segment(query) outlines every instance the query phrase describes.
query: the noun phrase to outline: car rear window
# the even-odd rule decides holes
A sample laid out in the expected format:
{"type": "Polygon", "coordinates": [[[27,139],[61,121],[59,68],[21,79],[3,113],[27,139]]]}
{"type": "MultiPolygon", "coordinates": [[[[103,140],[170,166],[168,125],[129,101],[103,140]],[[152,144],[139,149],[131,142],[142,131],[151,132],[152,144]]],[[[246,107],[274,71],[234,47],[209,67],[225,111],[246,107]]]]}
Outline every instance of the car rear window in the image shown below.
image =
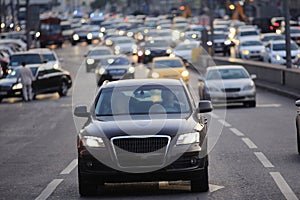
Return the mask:
{"type": "Polygon", "coordinates": [[[10,66],[20,66],[22,62],[25,62],[27,64],[42,64],[43,62],[41,56],[38,54],[21,54],[17,55],[12,55],[10,61],[10,66]]]}

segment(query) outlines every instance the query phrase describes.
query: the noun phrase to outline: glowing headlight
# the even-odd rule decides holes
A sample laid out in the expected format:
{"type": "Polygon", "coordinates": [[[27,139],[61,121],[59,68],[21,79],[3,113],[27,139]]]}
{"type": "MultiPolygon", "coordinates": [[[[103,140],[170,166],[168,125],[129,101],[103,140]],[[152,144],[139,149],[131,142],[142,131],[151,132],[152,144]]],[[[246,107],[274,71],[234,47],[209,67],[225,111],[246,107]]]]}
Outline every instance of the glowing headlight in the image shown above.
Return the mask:
{"type": "Polygon", "coordinates": [[[105,74],[106,70],[104,68],[100,68],[99,73],[101,75],[105,74]]]}
{"type": "Polygon", "coordinates": [[[185,70],[185,72],[184,70],[181,74],[182,77],[188,77],[189,76],[189,72],[185,70]]]}
{"type": "Polygon", "coordinates": [[[250,51],[248,50],[242,50],[242,54],[245,55],[249,55],[250,51]]]}
{"type": "Polygon", "coordinates": [[[105,30],[105,27],[101,27],[100,31],[103,32],[105,32],[106,28],[105,30]]]}
{"type": "Polygon", "coordinates": [[[95,60],[90,58],[88,59],[87,60],[87,64],[90,65],[94,64],[95,60]]]}
{"type": "Polygon", "coordinates": [[[150,55],[151,53],[151,51],[150,50],[146,50],[145,53],[145,55],[150,55]]]}
{"type": "Polygon", "coordinates": [[[208,46],[212,46],[213,43],[210,41],[208,41],[207,44],[208,46]]]}
{"type": "Polygon", "coordinates": [[[131,66],[130,68],[129,66],[128,73],[132,73],[131,74],[135,72],[135,68],[131,66]]]}
{"type": "Polygon", "coordinates": [[[83,141],[83,145],[89,147],[105,147],[105,144],[102,138],[98,137],[90,136],[83,136],[82,141],[83,141]]]}
{"type": "Polygon", "coordinates": [[[78,34],[74,34],[73,37],[74,42],[75,41],[79,40],[79,35],[78,34]]]}
{"type": "Polygon", "coordinates": [[[60,68],[59,65],[59,64],[55,63],[57,64],[54,64],[53,68],[58,69],[56,68],[60,68]]]}
{"type": "Polygon", "coordinates": [[[243,90],[252,90],[254,88],[254,84],[252,81],[251,83],[243,87],[243,90]]]}
{"type": "Polygon", "coordinates": [[[20,83],[15,84],[12,88],[13,90],[22,89],[22,84],[20,83]]]}
{"type": "Polygon", "coordinates": [[[88,33],[87,35],[87,39],[89,39],[89,40],[93,39],[93,37],[92,33],[88,33]]]}
{"type": "Polygon", "coordinates": [[[231,43],[231,41],[229,40],[227,40],[223,43],[226,45],[230,45],[231,43]]]}
{"type": "Polygon", "coordinates": [[[142,56],[143,54],[143,52],[142,51],[138,51],[138,56],[142,56]]]}
{"type": "Polygon", "coordinates": [[[101,38],[105,37],[103,36],[105,35],[101,32],[102,33],[99,33],[98,37],[101,38]]]}
{"type": "Polygon", "coordinates": [[[36,32],[35,37],[38,38],[40,37],[40,32],[36,32]]]}
{"type": "Polygon", "coordinates": [[[280,60],[283,58],[281,56],[277,54],[278,55],[273,55],[274,58],[279,61],[280,60]]]}
{"type": "Polygon", "coordinates": [[[132,37],[133,36],[133,32],[128,32],[127,35],[128,37],[132,37]]]}
{"type": "Polygon", "coordinates": [[[159,73],[155,72],[153,72],[151,76],[153,77],[151,78],[159,78],[159,73]]]}
{"type": "Polygon", "coordinates": [[[199,132],[195,132],[193,133],[189,133],[180,135],[177,140],[176,145],[182,145],[186,144],[199,143],[200,139],[199,132]]]}
{"type": "Polygon", "coordinates": [[[169,54],[173,53],[172,52],[172,49],[167,49],[166,53],[169,54]]]}
{"type": "Polygon", "coordinates": [[[115,50],[120,50],[120,46],[115,46],[115,50]]]}

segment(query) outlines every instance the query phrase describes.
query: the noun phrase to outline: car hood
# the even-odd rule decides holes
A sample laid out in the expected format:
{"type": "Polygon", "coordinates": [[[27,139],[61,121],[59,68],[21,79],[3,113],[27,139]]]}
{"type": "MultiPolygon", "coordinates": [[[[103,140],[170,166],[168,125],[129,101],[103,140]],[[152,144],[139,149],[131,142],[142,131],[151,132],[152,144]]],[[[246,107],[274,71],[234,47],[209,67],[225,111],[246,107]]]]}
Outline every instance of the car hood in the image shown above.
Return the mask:
{"type": "Polygon", "coordinates": [[[263,47],[265,46],[248,46],[242,47],[241,45],[240,50],[258,51],[259,51],[265,48],[263,47]]]}
{"type": "Polygon", "coordinates": [[[172,137],[179,133],[190,133],[195,128],[197,124],[195,120],[191,117],[182,119],[175,118],[169,119],[164,119],[160,118],[156,119],[140,119],[136,120],[128,119],[122,120],[122,117],[120,116],[121,119],[116,118],[116,121],[104,121],[92,120],[90,124],[85,127],[85,131],[90,135],[103,137],[103,133],[109,140],[113,137],[122,136],[130,136],[153,135],[168,135],[172,137]]]}
{"type": "Polygon", "coordinates": [[[3,78],[5,79],[0,79],[0,86],[11,86],[15,84],[17,80],[16,78],[3,78]]]}
{"type": "Polygon", "coordinates": [[[224,79],[222,80],[207,80],[206,83],[208,87],[214,87],[219,89],[226,88],[241,88],[241,89],[246,86],[252,83],[252,80],[250,79],[224,79]]]}

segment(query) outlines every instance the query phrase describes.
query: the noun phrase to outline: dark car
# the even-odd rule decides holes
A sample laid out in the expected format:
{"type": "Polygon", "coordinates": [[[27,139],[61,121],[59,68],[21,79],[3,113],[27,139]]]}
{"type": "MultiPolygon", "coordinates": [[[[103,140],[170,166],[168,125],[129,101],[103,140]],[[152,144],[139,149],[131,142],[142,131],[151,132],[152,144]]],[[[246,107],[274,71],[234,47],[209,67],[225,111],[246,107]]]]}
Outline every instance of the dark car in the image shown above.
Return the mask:
{"type": "Polygon", "coordinates": [[[298,154],[300,154],[300,100],[297,100],[296,103],[295,103],[298,108],[298,114],[297,112],[296,122],[297,136],[297,140],[298,154]]]}
{"type": "Polygon", "coordinates": [[[86,43],[91,44],[92,42],[93,37],[88,28],[84,26],[85,27],[76,28],[73,33],[71,41],[71,43],[73,46],[80,42],[88,42],[86,43]]]}
{"type": "Polygon", "coordinates": [[[102,85],[89,113],[86,106],[76,106],[74,113],[76,117],[87,117],[88,120],[77,136],[79,192],[82,196],[94,194],[100,189],[104,189],[104,183],[141,182],[191,180],[191,192],[204,192],[209,190],[208,175],[207,130],[207,120],[200,113],[212,112],[212,106],[210,101],[195,102],[184,82],[180,80],[164,79],[135,79],[110,82],[102,85]]]}
{"type": "Polygon", "coordinates": [[[133,79],[135,76],[135,68],[126,55],[109,55],[107,56],[102,58],[95,71],[96,77],[96,81],[98,86],[101,86],[104,81],[107,80],[111,81],[123,79],[133,79]]]}
{"type": "Polygon", "coordinates": [[[156,39],[152,39],[154,40],[147,40],[143,46],[141,46],[140,50],[138,53],[138,61],[142,61],[145,64],[149,62],[151,62],[154,57],[169,56],[172,52],[172,48],[169,46],[168,41],[164,40],[156,39]]]}
{"type": "MultiPolygon", "coordinates": [[[[35,78],[32,84],[32,95],[34,99],[37,94],[51,93],[58,92],[60,96],[66,96],[68,91],[72,84],[72,80],[70,74],[66,71],[61,69],[40,67],[31,65],[30,68],[35,78]]],[[[22,84],[17,82],[17,78],[19,67],[16,67],[8,74],[6,78],[0,80],[0,103],[3,98],[16,97],[22,97],[22,84]]]]}

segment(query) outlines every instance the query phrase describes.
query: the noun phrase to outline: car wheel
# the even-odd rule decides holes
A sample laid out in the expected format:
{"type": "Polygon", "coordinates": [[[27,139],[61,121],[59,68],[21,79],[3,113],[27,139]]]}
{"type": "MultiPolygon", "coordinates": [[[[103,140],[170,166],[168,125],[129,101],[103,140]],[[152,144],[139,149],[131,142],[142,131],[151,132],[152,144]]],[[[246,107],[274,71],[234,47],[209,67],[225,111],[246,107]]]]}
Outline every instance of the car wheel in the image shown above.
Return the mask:
{"type": "Polygon", "coordinates": [[[191,180],[191,192],[207,192],[209,190],[208,175],[208,167],[207,164],[204,168],[204,170],[200,172],[198,176],[197,177],[197,178],[191,180]]]}
{"type": "Polygon", "coordinates": [[[59,94],[61,97],[64,96],[66,96],[68,91],[68,87],[66,82],[64,79],[61,83],[59,94]]]}

